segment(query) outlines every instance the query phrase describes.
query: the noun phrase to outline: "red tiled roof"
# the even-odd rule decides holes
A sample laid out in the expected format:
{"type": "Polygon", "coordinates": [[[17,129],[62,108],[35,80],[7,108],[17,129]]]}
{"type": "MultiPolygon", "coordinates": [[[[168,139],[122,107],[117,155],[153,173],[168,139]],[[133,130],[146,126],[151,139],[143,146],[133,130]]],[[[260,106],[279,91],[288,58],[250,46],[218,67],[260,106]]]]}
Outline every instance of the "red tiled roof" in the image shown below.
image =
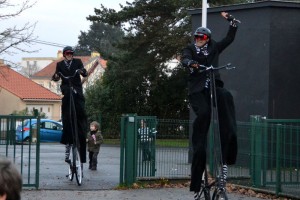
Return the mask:
{"type": "MultiPolygon", "coordinates": [[[[54,73],[55,72],[57,63],[63,60],[63,58],[61,58],[59,59],[55,61],[54,61],[45,67],[43,69],[32,75],[32,77],[36,77],[51,78],[54,73]]],[[[91,57],[89,56],[74,56],[74,58],[80,58],[82,60],[83,64],[84,65],[89,62],[89,61],[91,57]]]]}
{"type": "Polygon", "coordinates": [[[0,68],[0,87],[1,87],[12,93],[22,99],[26,99],[53,100],[60,100],[61,98],[60,96],[56,94],[36,83],[15,71],[5,65],[1,65],[0,68]]]}

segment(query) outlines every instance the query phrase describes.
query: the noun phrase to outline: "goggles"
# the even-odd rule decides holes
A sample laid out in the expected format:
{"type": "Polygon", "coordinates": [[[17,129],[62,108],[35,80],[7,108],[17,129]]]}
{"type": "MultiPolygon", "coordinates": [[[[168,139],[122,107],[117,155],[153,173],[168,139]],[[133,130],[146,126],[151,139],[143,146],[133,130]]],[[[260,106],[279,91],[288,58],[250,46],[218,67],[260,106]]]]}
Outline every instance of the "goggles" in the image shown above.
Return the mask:
{"type": "Polygon", "coordinates": [[[206,40],[208,39],[208,36],[204,34],[198,34],[200,35],[195,35],[195,39],[206,40]]]}
{"type": "Polygon", "coordinates": [[[73,55],[75,53],[71,51],[67,51],[63,54],[66,55],[73,55]]]}

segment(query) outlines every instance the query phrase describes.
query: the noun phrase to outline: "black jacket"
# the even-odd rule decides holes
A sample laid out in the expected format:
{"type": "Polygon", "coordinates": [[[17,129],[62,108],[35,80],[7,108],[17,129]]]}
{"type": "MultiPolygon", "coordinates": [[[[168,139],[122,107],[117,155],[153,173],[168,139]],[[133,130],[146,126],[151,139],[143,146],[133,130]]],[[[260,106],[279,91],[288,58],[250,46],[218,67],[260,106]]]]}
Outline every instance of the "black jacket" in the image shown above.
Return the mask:
{"type": "MultiPolygon", "coordinates": [[[[182,56],[182,63],[184,67],[189,68],[188,63],[192,60],[196,61],[201,65],[218,67],[218,63],[219,55],[223,50],[233,42],[237,29],[237,27],[230,26],[228,31],[226,37],[221,40],[222,41],[217,42],[212,39],[208,42],[207,50],[209,54],[205,56],[201,51],[198,55],[197,53],[195,45],[193,44],[188,45],[187,47],[183,49],[182,56]]],[[[204,89],[207,78],[208,73],[199,73],[198,71],[194,70],[194,71],[190,73],[189,80],[188,82],[189,94],[195,93],[203,90],[204,89]]],[[[217,85],[222,87],[223,83],[221,79],[219,72],[215,73],[216,83],[217,85]]]]}
{"type": "MultiPolygon", "coordinates": [[[[65,76],[73,76],[76,70],[78,69],[82,70],[81,76],[85,77],[88,75],[86,70],[85,70],[82,62],[81,59],[79,59],[73,58],[72,61],[67,64],[66,64],[65,60],[63,60],[57,63],[56,68],[55,74],[53,75],[52,80],[57,81],[60,79],[55,79],[54,75],[57,74],[62,80],[60,88],[61,87],[62,94],[64,94],[68,91],[65,90],[69,90],[69,84],[68,80],[64,79],[60,74],[61,73],[65,76]],[[69,69],[68,66],[66,65],[70,65],[69,69]]],[[[80,75],[81,74],[77,73],[74,78],[71,79],[72,84],[74,88],[79,94],[83,95],[83,91],[82,86],[80,75]]]]}

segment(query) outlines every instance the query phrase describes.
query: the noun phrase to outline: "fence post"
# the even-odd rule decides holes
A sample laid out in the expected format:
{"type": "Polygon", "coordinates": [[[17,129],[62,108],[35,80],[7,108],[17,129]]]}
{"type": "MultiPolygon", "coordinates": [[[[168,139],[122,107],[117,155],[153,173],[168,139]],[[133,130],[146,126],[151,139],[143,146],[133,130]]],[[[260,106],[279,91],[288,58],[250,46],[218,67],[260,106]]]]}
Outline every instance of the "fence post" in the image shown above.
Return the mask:
{"type": "Polygon", "coordinates": [[[281,153],[282,153],[281,149],[283,144],[282,131],[282,126],[281,124],[277,124],[276,127],[276,193],[277,197],[280,191],[281,193],[281,153]]]}
{"type": "Polygon", "coordinates": [[[124,154],[125,138],[124,140],[125,136],[125,128],[126,122],[125,124],[126,116],[122,116],[121,119],[121,126],[120,143],[120,172],[119,183],[120,185],[124,184],[124,154]]]}
{"type": "Polygon", "coordinates": [[[120,172],[120,184],[131,185],[136,181],[136,137],[137,137],[135,129],[136,114],[128,114],[124,116],[123,115],[121,122],[121,141],[120,172]]]}
{"type": "Polygon", "coordinates": [[[252,115],[250,116],[251,124],[251,162],[250,171],[254,187],[258,187],[262,186],[261,176],[262,162],[262,125],[261,120],[262,120],[261,116],[257,115],[252,115]]]}
{"type": "Polygon", "coordinates": [[[13,117],[9,117],[7,120],[7,121],[10,126],[8,130],[7,128],[9,135],[9,143],[10,145],[14,145],[15,141],[16,131],[16,119],[13,117]]]}
{"type": "Polygon", "coordinates": [[[36,189],[40,188],[39,187],[39,180],[40,176],[39,178],[40,166],[40,128],[41,118],[39,117],[37,117],[37,136],[36,141],[37,139],[36,144],[36,189]]]}

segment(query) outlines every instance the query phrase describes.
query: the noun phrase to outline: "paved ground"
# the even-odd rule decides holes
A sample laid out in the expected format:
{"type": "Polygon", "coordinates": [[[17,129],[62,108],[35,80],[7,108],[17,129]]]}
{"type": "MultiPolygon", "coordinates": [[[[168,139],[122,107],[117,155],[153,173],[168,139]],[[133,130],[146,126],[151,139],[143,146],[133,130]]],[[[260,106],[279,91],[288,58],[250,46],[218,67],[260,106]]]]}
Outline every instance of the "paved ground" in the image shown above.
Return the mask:
{"type": "MultiPolygon", "coordinates": [[[[189,192],[187,188],[171,189],[147,189],[125,190],[106,190],[82,191],[78,190],[74,191],[66,190],[43,190],[35,191],[37,190],[29,191],[23,191],[22,196],[22,200],[83,200],[102,200],[106,199],[113,200],[189,200],[193,200],[193,195],[189,192]]],[[[242,200],[259,200],[258,198],[250,197],[234,194],[229,194],[228,197],[229,199],[242,200]]]]}
{"type": "MultiPolygon", "coordinates": [[[[68,165],[64,161],[64,146],[59,144],[55,145],[49,145],[41,144],[40,173],[40,189],[55,190],[77,190],[78,188],[75,177],[71,183],[66,176],[68,173],[68,165]]],[[[98,171],[92,171],[87,169],[87,164],[84,164],[84,176],[82,185],[80,186],[80,190],[103,190],[112,189],[118,186],[119,182],[120,160],[120,147],[102,146],[98,158],[98,171]]]]}
{"type": "MultiPolygon", "coordinates": [[[[64,162],[64,147],[59,144],[42,144],[41,147],[40,172],[40,185],[39,190],[25,188],[22,192],[22,200],[87,200],[85,199],[94,200],[104,199],[115,200],[178,200],[184,200],[193,199],[193,194],[186,188],[173,188],[151,189],[121,190],[115,190],[119,183],[119,177],[120,163],[119,159],[120,155],[120,147],[106,146],[101,147],[99,158],[98,171],[92,171],[88,170],[86,164],[84,168],[84,177],[82,186],[77,186],[75,179],[71,182],[66,177],[68,167],[64,162]]],[[[248,197],[236,194],[229,194],[229,199],[256,200],[259,198],[248,197]]]]}

